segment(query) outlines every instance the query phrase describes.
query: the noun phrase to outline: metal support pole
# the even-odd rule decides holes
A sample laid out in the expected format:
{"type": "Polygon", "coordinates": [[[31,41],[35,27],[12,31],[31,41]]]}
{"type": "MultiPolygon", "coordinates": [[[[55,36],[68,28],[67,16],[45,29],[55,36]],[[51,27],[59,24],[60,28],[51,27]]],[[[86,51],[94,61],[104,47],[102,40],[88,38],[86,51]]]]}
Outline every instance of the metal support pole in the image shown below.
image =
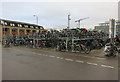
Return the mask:
{"type": "Polygon", "coordinates": [[[116,32],[115,28],[116,30],[115,21],[114,19],[110,19],[109,26],[109,34],[110,42],[113,43],[114,41],[115,35],[116,37],[116,33],[115,30],[116,32]]]}
{"type": "Polygon", "coordinates": [[[70,19],[71,21],[70,17],[70,13],[68,16],[68,30],[70,27],[70,19]]]}
{"type": "Polygon", "coordinates": [[[38,26],[38,16],[36,16],[36,22],[38,26]]]}
{"type": "Polygon", "coordinates": [[[74,38],[72,38],[72,52],[75,52],[74,47],[74,38]]]}
{"type": "Polygon", "coordinates": [[[36,23],[38,26],[38,16],[37,15],[33,15],[35,18],[36,16],[36,23]]]}
{"type": "Polygon", "coordinates": [[[33,48],[35,48],[35,39],[33,39],[33,48]]]}
{"type": "Polygon", "coordinates": [[[78,22],[78,26],[80,29],[80,19],[78,22]]]}
{"type": "Polygon", "coordinates": [[[66,51],[68,51],[68,38],[67,36],[66,43],[66,51]]]}

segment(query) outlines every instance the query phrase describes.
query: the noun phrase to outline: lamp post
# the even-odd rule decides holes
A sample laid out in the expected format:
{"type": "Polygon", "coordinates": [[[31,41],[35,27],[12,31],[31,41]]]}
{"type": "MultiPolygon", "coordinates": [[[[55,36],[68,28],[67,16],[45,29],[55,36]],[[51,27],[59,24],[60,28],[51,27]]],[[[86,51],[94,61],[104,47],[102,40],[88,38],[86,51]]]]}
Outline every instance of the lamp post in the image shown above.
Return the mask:
{"type": "Polygon", "coordinates": [[[70,14],[68,14],[68,30],[70,27],[70,22],[71,18],[70,20],[70,14]]]}
{"type": "Polygon", "coordinates": [[[36,16],[36,23],[38,26],[38,16],[37,15],[33,15],[35,18],[36,16]]]}

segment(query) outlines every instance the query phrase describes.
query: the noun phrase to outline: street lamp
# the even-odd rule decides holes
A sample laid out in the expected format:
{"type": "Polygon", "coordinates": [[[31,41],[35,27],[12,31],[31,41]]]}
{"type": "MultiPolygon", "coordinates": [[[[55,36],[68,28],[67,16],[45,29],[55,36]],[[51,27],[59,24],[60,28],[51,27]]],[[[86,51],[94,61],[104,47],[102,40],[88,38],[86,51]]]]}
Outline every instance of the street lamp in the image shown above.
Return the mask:
{"type": "Polygon", "coordinates": [[[70,20],[70,14],[68,14],[68,30],[70,27],[70,22],[71,18],[70,20]]]}
{"type": "Polygon", "coordinates": [[[80,23],[81,21],[89,18],[90,17],[85,17],[87,18],[83,18],[75,21],[76,22],[78,22],[78,26],[80,29],[80,23]]]}
{"type": "Polygon", "coordinates": [[[35,18],[36,16],[36,23],[38,26],[38,16],[37,15],[33,15],[35,18]]]}

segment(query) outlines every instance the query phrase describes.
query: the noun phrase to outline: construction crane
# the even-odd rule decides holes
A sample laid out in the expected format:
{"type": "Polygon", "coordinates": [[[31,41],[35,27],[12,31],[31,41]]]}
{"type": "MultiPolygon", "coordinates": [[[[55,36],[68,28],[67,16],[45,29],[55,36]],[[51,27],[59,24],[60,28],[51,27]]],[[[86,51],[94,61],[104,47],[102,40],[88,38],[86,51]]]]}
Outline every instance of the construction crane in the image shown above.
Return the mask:
{"type": "Polygon", "coordinates": [[[90,17],[85,17],[87,18],[83,18],[75,21],[76,22],[78,22],[78,26],[80,29],[80,23],[81,21],[89,18],[90,17]]]}

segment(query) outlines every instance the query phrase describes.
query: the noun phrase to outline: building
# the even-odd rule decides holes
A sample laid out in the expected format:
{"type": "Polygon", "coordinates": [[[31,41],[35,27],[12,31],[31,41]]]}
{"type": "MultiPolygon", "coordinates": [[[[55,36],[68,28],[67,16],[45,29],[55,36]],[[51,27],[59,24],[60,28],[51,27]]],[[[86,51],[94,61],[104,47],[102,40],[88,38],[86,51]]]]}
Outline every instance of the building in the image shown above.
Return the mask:
{"type": "MultiPolygon", "coordinates": [[[[99,26],[95,26],[94,29],[94,30],[99,31],[100,31],[104,32],[109,33],[109,22],[107,21],[104,23],[99,23],[99,26]]],[[[120,34],[120,21],[117,20],[116,23],[116,33],[117,35],[120,34]]]]}
{"type": "Polygon", "coordinates": [[[21,35],[33,33],[39,33],[43,31],[48,31],[44,29],[43,26],[41,26],[34,24],[27,23],[15,21],[8,20],[2,19],[0,19],[0,41],[2,41],[3,37],[3,35],[16,35],[14,34],[19,35],[21,35]]]}

